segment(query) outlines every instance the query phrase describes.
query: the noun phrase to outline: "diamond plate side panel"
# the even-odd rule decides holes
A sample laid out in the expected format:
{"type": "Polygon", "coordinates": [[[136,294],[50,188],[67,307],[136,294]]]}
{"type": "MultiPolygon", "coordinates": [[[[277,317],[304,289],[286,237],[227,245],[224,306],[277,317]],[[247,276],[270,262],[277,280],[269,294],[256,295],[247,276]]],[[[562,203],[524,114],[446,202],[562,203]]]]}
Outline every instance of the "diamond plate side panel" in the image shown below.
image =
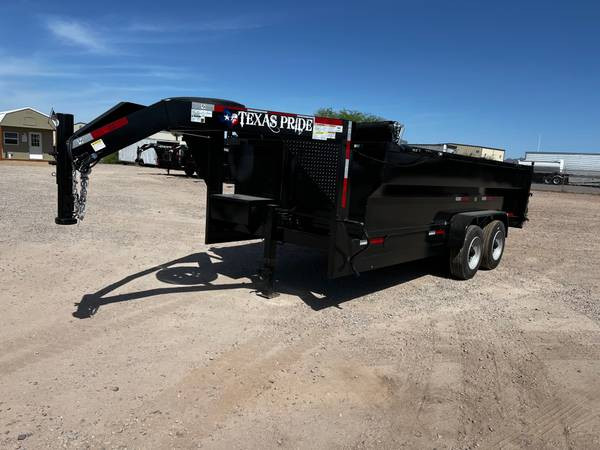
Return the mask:
{"type": "Polygon", "coordinates": [[[298,140],[287,140],[283,142],[299,167],[329,201],[331,205],[335,204],[338,161],[340,156],[340,144],[334,141],[298,140]]]}

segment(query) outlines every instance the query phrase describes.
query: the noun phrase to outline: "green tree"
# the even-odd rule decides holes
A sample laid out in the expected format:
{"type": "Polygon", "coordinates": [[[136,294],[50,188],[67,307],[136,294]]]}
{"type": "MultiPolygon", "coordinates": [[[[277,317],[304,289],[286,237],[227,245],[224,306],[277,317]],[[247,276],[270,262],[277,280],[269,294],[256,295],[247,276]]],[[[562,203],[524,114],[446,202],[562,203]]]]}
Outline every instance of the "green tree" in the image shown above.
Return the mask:
{"type": "Polygon", "coordinates": [[[115,152],[101,159],[100,162],[106,164],[119,164],[120,162],[118,155],[118,152],[115,152]]]}
{"type": "Polygon", "coordinates": [[[356,122],[370,122],[386,120],[384,118],[376,115],[355,110],[343,109],[337,110],[337,111],[330,107],[319,108],[315,113],[315,115],[320,117],[337,118],[349,120],[356,122]]]}

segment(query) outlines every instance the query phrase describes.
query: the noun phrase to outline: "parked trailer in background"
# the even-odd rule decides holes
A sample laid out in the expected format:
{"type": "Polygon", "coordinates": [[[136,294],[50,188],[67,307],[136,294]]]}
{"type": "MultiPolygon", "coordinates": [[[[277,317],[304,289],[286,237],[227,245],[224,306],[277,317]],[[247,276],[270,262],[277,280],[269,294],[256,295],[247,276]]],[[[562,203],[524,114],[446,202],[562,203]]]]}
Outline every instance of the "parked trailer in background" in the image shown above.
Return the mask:
{"type": "Polygon", "coordinates": [[[592,176],[597,178],[600,174],[600,153],[586,152],[560,152],[534,151],[525,153],[525,161],[545,162],[564,161],[564,172],[574,175],[588,177],[592,176]]]}
{"type": "MultiPolygon", "coordinates": [[[[181,144],[180,137],[168,132],[162,130],[159,132],[151,135],[118,151],[118,159],[120,162],[131,163],[135,163],[138,156],[138,148],[144,145],[151,144],[165,145],[167,146],[181,144]]],[[[142,153],[143,165],[158,165],[156,152],[152,149],[142,153]]],[[[74,131],[76,131],[86,124],[81,124],[81,126],[74,131]]]]}
{"type": "Polygon", "coordinates": [[[457,279],[469,279],[482,267],[493,270],[502,258],[508,227],[522,227],[526,219],[532,172],[531,167],[462,156],[399,144],[400,125],[395,122],[355,123],[344,120],[252,109],[238,103],[211,98],[168,98],[147,107],[130,103],[121,103],[73,134],[71,114],[59,114],[57,178],[58,188],[58,224],[73,224],[84,217],[86,196],[77,186],[86,185],[91,169],[100,159],[158,130],[169,130],[181,134],[203,169],[207,188],[205,238],[207,244],[264,238],[264,258],[260,274],[262,296],[274,297],[273,277],[278,243],[289,243],[321,249],[328,257],[327,277],[335,278],[429,257],[447,257],[451,274],[457,279]],[[234,184],[234,194],[222,193],[225,182],[234,184]],[[74,185],[74,168],[78,175],[74,185]]]}
{"type": "Polygon", "coordinates": [[[181,143],[161,143],[159,142],[146,144],[139,146],[137,150],[137,156],[135,162],[140,165],[144,165],[144,156],[148,151],[153,150],[156,156],[156,166],[167,170],[167,175],[172,170],[181,170],[189,177],[193,176],[196,172],[199,176],[201,173],[191,153],[186,145],[181,143]]]}
{"type": "Polygon", "coordinates": [[[533,166],[533,181],[541,183],[557,185],[565,184],[569,184],[569,174],[565,173],[564,166],[564,160],[560,160],[556,161],[518,161],[518,165],[533,166]]]}

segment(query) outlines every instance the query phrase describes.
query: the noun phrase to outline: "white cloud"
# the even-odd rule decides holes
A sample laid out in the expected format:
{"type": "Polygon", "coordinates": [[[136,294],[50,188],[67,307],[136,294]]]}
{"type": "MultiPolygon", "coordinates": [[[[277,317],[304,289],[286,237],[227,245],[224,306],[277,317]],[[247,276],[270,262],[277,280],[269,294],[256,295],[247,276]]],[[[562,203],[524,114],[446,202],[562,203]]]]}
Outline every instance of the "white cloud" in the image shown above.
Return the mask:
{"type": "MultiPolygon", "coordinates": [[[[234,33],[248,31],[264,27],[268,18],[265,16],[248,15],[244,16],[230,16],[225,19],[220,19],[176,20],[165,18],[158,22],[149,19],[130,22],[123,20],[112,21],[110,27],[101,17],[99,22],[91,24],[82,20],[57,16],[41,16],[49,31],[62,42],[72,46],[78,47],[92,53],[115,54],[124,54],[123,49],[132,46],[154,46],[158,44],[164,44],[187,43],[210,40],[218,37],[222,33],[234,33]]],[[[131,51],[130,47],[127,52],[131,51]]]]}
{"type": "MultiPolygon", "coordinates": [[[[88,121],[120,102],[125,100],[145,104],[149,104],[170,96],[194,95],[197,91],[192,87],[157,84],[151,84],[142,86],[98,83],[86,83],[78,84],[70,88],[65,87],[50,89],[43,89],[33,83],[16,82],[5,82],[0,79],[0,110],[9,110],[29,106],[44,112],[48,112],[52,109],[58,111],[74,113],[79,120],[88,121]]],[[[203,88],[203,92],[210,92],[209,88],[203,88]]]]}
{"type": "Polygon", "coordinates": [[[68,20],[57,18],[49,18],[46,24],[49,30],[60,39],[67,44],[80,47],[88,51],[98,53],[105,53],[110,51],[110,49],[104,40],[94,32],[86,25],[75,20],[68,20]]]}
{"type": "Polygon", "coordinates": [[[78,73],[70,72],[63,66],[54,65],[45,61],[39,60],[35,57],[25,58],[14,57],[1,54],[2,60],[2,64],[0,64],[0,76],[7,78],[36,77],[44,78],[61,77],[77,77],[78,73]]]}
{"type": "Polygon", "coordinates": [[[72,78],[98,79],[137,80],[150,79],[183,80],[192,78],[195,80],[204,79],[204,75],[198,74],[196,69],[160,64],[137,63],[133,61],[123,63],[101,64],[71,64],[35,55],[25,58],[10,56],[0,51],[0,57],[2,61],[0,65],[0,77],[17,80],[25,78],[72,78]]]}

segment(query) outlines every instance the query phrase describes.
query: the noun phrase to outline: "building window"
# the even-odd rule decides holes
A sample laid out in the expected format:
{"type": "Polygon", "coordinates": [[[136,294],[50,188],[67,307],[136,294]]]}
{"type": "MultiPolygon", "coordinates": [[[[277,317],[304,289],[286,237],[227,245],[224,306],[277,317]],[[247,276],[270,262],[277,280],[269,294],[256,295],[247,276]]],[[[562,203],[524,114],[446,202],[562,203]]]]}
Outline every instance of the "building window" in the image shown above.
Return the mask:
{"type": "Polygon", "coordinates": [[[31,136],[31,146],[38,147],[40,146],[40,134],[36,133],[32,133],[31,136]]]}
{"type": "Polygon", "coordinates": [[[18,140],[18,133],[16,132],[4,132],[4,144],[7,145],[18,145],[19,141],[18,140]]]}

